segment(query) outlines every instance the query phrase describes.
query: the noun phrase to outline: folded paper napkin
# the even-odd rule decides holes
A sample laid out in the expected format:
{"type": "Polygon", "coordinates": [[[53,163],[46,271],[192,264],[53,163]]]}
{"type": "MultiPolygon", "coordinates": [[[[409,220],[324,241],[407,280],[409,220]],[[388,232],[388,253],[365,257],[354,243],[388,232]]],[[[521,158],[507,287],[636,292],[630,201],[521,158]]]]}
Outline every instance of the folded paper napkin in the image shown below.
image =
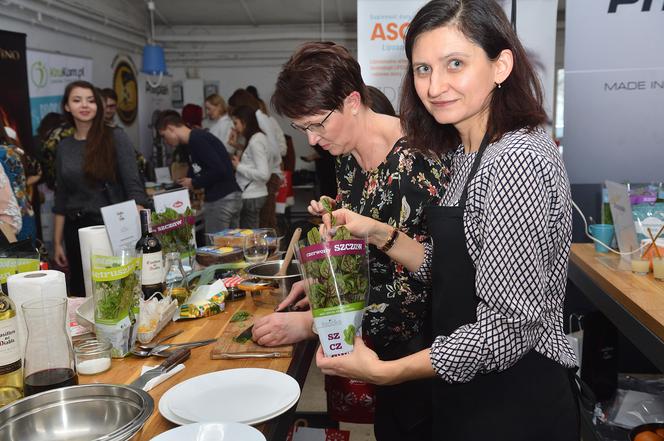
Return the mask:
{"type": "MultiPolygon", "coordinates": [[[[184,364],[179,364],[168,372],[149,380],[143,388],[144,391],[149,391],[161,383],[165,381],[177,373],[181,371],[185,368],[184,364]]],[[[148,366],[146,365],[142,367],[141,375],[157,366],[148,366]]]]}

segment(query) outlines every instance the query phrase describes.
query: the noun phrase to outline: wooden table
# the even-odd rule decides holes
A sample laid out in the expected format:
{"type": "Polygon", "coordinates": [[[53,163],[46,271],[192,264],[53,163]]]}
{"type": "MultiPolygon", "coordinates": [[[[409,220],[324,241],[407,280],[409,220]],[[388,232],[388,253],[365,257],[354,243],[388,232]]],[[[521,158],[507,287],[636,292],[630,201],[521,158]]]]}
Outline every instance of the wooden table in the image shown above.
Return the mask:
{"type": "MultiPolygon", "coordinates": [[[[595,252],[593,244],[572,244],[569,264],[568,277],[594,305],[600,311],[659,369],[664,373],[664,282],[655,280],[652,274],[644,275],[632,274],[628,261],[621,264],[619,255],[595,252]]],[[[581,435],[583,439],[588,441],[599,440],[589,415],[582,411],[581,435]]]]}
{"type": "Polygon", "coordinates": [[[592,244],[573,244],[571,248],[569,271],[569,278],[600,311],[648,358],[664,373],[664,282],[656,280],[651,273],[645,276],[632,274],[629,262],[620,264],[620,257],[614,254],[596,253],[592,244]]]}
{"type": "MultiPolygon", "coordinates": [[[[297,380],[302,388],[318,342],[312,340],[296,344],[291,358],[221,360],[212,360],[209,355],[213,345],[192,349],[191,356],[185,363],[185,369],[154,388],[149,393],[155,401],[155,410],[144,426],[140,441],[147,441],[159,434],[176,426],[161,416],[157,408],[161,396],[171,387],[187,379],[207,373],[226,369],[247,367],[272,369],[287,373],[297,380]]],[[[163,335],[183,328],[183,333],[169,341],[176,343],[220,337],[233,314],[239,310],[253,311],[255,307],[250,297],[245,299],[226,303],[226,312],[206,318],[169,323],[161,333],[163,335]]],[[[113,360],[111,369],[104,373],[91,376],[79,375],[79,384],[98,383],[111,383],[128,384],[137,379],[144,364],[155,366],[164,360],[156,357],[140,358],[132,356],[124,359],[113,360]]],[[[283,441],[286,437],[286,433],[291,425],[296,405],[286,413],[257,427],[263,432],[268,440],[283,441]]]]}

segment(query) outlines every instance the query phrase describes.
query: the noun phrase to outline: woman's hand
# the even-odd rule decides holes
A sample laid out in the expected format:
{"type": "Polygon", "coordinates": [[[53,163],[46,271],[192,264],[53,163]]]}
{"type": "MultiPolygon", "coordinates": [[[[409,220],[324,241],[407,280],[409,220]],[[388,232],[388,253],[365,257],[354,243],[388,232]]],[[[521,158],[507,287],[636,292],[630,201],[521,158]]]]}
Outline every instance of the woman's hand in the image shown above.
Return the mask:
{"type": "Polygon", "coordinates": [[[309,309],[310,304],[308,298],[305,294],[305,281],[301,280],[294,283],[289,293],[279,304],[275,310],[280,312],[291,305],[291,309],[304,310],[309,309]]]}
{"type": "Polygon", "coordinates": [[[333,209],[336,205],[336,201],[328,196],[322,196],[319,201],[311,200],[308,209],[309,213],[315,216],[321,216],[328,212],[323,205],[323,200],[327,200],[333,209]]]}
{"type": "Polygon", "coordinates": [[[68,265],[68,261],[65,253],[63,248],[61,244],[56,243],[54,246],[54,260],[59,267],[65,267],[68,265]]]}
{"type": "Polygon", "coordinates": [[[379,359],[376,353],[365,345],[361,337],[355,336],[354,347],[353,352],[349,354],[335,357],[326,357],[320,345],[316,355],[316,364],[324,374],[344,377],[363,381],[374,384],[388,384],[389,380],[384,374],[384,369],[385,363],[379,359]]]}
{"type": "MultiPolygon", "coordinates": [[[[369,243],[379,246],[383,245],[386,239],[382,238],[387,230],[388,233],[393,229],[389,226],[369,217],[364,216],[344,208],[332,212],[335,222],[335,227],[341,226],[345,226],[353,236],[360,237],[368,237],[369,243]]],[[[334,234],[330,214],[326,214],[322,216],[323,224],[322,230],[330,232],[330,234],[334,234]]]]}
{"type": "Polygon", "coordinates": [[[301,312],[276,312],[256,320],[252,333],[252,339],[261,346],[276,346],[295,343],[306,339],[315,338],[315,334],[312,331],[313,318],[310,312],[305,311],[301,312]]]}
{"type": "Polygon", "coordinates": [[[238,164],[240,163],[240,159],[238,155],[231,155],[231,162],[234,169],[237,169],[238,164]]]}

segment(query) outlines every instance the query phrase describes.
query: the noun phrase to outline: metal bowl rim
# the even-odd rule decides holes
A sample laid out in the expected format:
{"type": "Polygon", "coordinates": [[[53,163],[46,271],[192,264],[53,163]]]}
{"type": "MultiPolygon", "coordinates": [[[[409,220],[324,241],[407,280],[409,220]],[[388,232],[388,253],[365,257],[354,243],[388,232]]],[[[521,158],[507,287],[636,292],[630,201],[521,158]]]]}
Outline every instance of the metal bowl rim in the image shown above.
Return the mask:
{"type": "MultiPolygon", "coordinates": [[[[69,386],[50,390],[29,396],[0,408],[0,415],[12,408],[16,405],[67,389],[68,390],[98,388],[117,388],[129,392],[140,399],[140,403],[134,401],[134,403],[141,406],[137,415],[132,419],[122,426],[107,434],[101,437],[95,438],[95,441],[108,441],[120,439],[130,439],[133,434],[141,430],[147,420],[152,414],[154,410],[154,400],[148,393],[141,389],[125,385],[115,384],[96,383],[94,384],[89,384],[69,386]]],[[[42,404],[38,409],[27,409],[23,410],[13,418],[0,425],[0,429],[18,417],[30,415],[38,411],[42,408],[51,407],[58,402],[56,402],[42,404]]],[[[110,397],[123,398],[115,395],[107,395],[110,397]]],[[[79,398],[86,398],[83,395],[79,398]]]]}
{"type": "MultiPolygon", "coordinates": [[[[271,280],[276,280],[296,278],[300,277],[301,279],[302,275],[299,271],[297,274],[291,274],[283,276],[277,276],[273,275],[271,276],[252,273],[254,269],[265,266],[278,264],[279,268],[283,262],[283,260],[273,260],[275,261],[270,261],[253,264],[245,268],[245,272],[250,275],[259,278],[271,280]]],[[[297,265],[300,263],[294,258],[289,265],[297,265]]]]}

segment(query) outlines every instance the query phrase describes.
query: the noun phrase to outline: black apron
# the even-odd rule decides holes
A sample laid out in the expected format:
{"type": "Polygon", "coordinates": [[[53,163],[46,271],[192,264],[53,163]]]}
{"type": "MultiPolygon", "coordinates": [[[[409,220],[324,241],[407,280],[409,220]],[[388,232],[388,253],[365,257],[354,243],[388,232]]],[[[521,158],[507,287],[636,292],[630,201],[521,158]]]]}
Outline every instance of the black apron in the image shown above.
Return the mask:
{"type": "MultiPolygon", "coordinates": [[[[433,386],[433,429],[432,440],[439,441],[534,441],[579,441],[578,407],[571,383],[572,371],[531,350],[516,364],[504,371],[478,375],[467,383],[449,384],[437,376],[433,386]]],[[[432,266],[432,335],[449,335],[460,326],[476,322],[476,309],[479,301],[475,288],[475,268],[466,245],[463,217],[469,184],[476,173],[489,140],[486,134],[475,159],[458,205],[454,207],[429,207],[427,212],[428,228],[434,242],[432,266]]]]}

